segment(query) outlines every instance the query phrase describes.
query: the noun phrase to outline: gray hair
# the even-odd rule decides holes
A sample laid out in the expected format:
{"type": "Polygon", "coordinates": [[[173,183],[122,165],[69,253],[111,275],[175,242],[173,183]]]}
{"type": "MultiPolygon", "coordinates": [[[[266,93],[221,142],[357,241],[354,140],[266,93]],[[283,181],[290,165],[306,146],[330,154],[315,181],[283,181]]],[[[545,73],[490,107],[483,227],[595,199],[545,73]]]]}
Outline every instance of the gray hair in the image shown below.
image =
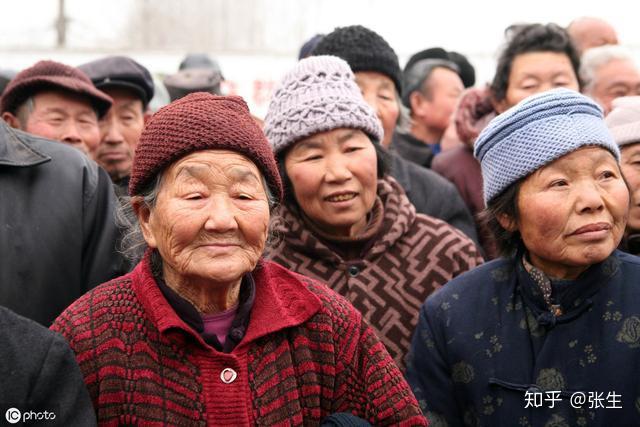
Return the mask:
{"type": "Polygon", "coordinates": [[[579,73],[581,79],[584,85],[583,92],[588,93],[592,90],[596,82],[596,74],[598,69],[603,66],[614,60],[619,60],[631,62],[635,65],[635,62],[629,50],[619,45],[605,45],[586,50],[581,57],[579,73]]]}
{"type": "MultiPolygon", "coordinates": [[[[160,190],[162,186],[164,173],[160,171],[152,181],[143,188],[140,194],[132,197],[123,197],[116,211],[116,222],[123,231],[122,237],[118,249],[129,262],[134,266],[141,260],[147,248],[147,244],[134,211],[132,201],[136,200],[142,202],[151,210],[155,207],[160,190]]],[[[272,214],[270,220],[267,238],[267,243],[274,239],[275,237],[272,231],[272,225],[275,219],[273,213],[278,205],[278,201],[274,196],[270,188],[262,174],[260,176],[267,198],[270,213],[272,214]]]]}
{"type": "Polygon", "coordinates": [[[410,109],[403,105],[400,95],[396,91],[396,101],[398,105],[399,115],[396,124],[396,128],[398,132],[403,133],[409,133],[411,130],[411,125],[412,125],[410,109]]]}
{"type": "Polygon", "coordinates": [[[29,116],[34,111],[35,107],[33,96],[30,96],[17,107],[15,111],[16,113],[16,117],[18,120],[22,129],[26,128],[29,116]]]}
{"type": "Polygon", "coordinates": [[[460,74],[460,69],[454,62],[447,60],[431,58],[427,58],[418,61],[412,65],[409,69],[405,70],[403,78],[403,88],[402,101],[405,106],[410,108],[410,97],[413,92],[420,91],[428,100],[431,96],[428,86],[428,82],[431,75],[436,68],[444,68],[460,74]]]}

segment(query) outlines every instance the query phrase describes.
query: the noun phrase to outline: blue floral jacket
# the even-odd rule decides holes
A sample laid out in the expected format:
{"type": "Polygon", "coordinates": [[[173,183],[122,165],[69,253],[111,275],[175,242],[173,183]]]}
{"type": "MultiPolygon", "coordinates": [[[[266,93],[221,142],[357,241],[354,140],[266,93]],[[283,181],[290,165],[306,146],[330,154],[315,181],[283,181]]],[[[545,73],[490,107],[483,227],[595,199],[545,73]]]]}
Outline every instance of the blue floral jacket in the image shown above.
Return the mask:
{"type": "Polygon", "coordinates": [[[511,259],[498,259],[459,276],[428,298],[422,308],[407,363],[407,377],[432,426],[579,426],[640,425],[640,258],[618,251],[602,262],[592,266],[574,281],[556,284],[567,290],[555,302],[560,304],[560,313],[556,318],[544,301],[540,288],[523,266],[521,254],[511,259]]]}

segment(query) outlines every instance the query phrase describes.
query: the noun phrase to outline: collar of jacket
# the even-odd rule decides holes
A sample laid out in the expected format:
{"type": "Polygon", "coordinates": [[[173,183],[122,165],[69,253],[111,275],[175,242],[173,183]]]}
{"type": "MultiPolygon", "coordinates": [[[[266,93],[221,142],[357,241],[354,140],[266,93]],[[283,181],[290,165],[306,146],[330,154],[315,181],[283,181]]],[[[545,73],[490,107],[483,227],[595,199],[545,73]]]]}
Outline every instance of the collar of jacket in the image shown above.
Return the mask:
{"type": "MultiPolygon", "coordinates": [[[[235,348],[234,352],[254,341],[269,334],[304,323],[321,309],[321,300],[309,290],[299,276],[272,262],[261,261],[251,274],[255,283],[255,300],[251,311],[249,323],[245,336],[235,348]]],[[[149,249],[141,261],[132,272],[133,289],[152,322],[163,335],[172,330],[180,330],[194,337],[203,347],[208,347],[201,336],[179,317],[160,290],[151,270],[149,249]]]]}
{"type": "Polygon", "coordinates": [[[51,157],[37,150],[31,143],[37,137],[18,130],[13,129],[0,119],[0,166],[21,167],[31,167],[51,161],[51,157]]]}
{"type": "MultiPolygon", "coordinates": [[[[361,256],[365,259],[374,259],[384,253],[408,232],[415,222],[416,216],[415,208],[411,203],[398,182],[389,175],[384,178],[378,180],[377,194],[383,205],[383,220],[378,233],[371,239],[375,240],[366,245],[367,249],[361,256]]],[[[275,233],[284,236],[286,243],[296,250],[306,254],[315,259],[322,259],[338,265],[347,262],[333,251],[305,225],[304,221],[295,210],[283,204],[278,210],[277,214],[278,218],[274,224],[275,233]]]]}
{"type": "Polygon", "coordinates": [[[515,258],[518,283],[525,303],[529,308],[539,324],[546,327],[551,328],[559,323],[569,322],[590,308],[593,303],[592,298],[602,287],[607,285],[612,277],[619,272],[620,262],[614,253],[602,262],[592,265],[574,280],[568,281],[563,280],[561,285],[566,289],[554,303],[560,306],[562,314],[555,317],[546,303],[540,286],[526,270],[522,262],[525,250],[521,248],[515,258]]]}

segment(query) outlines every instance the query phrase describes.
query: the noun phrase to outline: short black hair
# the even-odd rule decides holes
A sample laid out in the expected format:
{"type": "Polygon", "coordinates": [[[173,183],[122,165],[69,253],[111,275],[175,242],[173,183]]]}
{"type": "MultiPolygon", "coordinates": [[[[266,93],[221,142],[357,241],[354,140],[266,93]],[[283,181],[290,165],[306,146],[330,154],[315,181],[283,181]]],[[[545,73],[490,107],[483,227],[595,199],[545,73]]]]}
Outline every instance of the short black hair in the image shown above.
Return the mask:
{"type": "Polygon", "coordinates": [[[521,179],[508,187],[501,193],[490,201],[485,209],[479,213],[478,219],[484,224],[495,239],[498,252],[503,257],[512,257],[522,243],[522,239],[519,231],[510,231],[505,229],[497,219],[501,216],[505,216],[509,218],[517,224],[519,221],[519,215],[517,203],[521,185],[524,179],[521,179]]]}
{"type": "MultiPolygon", "coordinates": [[[[297,203],[290,178],[286,172],[285,163],[286,154],[294,145],[293,143],[291,146],[277,154],[276,160],[278,164],[278,168],[282,181],[284,193],[284,203],[290,206],[297,206],[297,203]]],[[[391,156],[383,147],[370,136],[369,137],[376,151],[377,169],[377,178],[381,179],[390,172],[391,166],[391,156]]]]}
{"type": "Polygon", "coordinates": [[[494,100],[499,102],[503,100],[506,96],[512,64],[516,56],[526,53],[535,52],[553,52],[566,54],[570,61],[580,88],[582,87],[579,76],[580,61],[578,53],[566,30],[557,24],[551,23],[545,25],[537,23],[535,24],[527,24],[513,25],[507,28],[505,32],[507,42],[498,59],[495,75],[490,87],[494,100]]]}

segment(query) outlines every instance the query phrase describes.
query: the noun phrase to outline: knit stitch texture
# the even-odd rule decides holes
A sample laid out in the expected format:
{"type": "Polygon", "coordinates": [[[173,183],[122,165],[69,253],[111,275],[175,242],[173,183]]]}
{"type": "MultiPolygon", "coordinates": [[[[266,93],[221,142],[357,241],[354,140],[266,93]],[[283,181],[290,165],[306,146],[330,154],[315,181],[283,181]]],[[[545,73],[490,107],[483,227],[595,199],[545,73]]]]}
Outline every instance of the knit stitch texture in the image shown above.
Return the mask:
{"type": "Polygon", "coordinates": [[[205,343],[200,335],[179,318],[162,294],[152,274],[148,255],[131,273],[102,285],[80,298],[57,319],[51,328],[65,336],[76,355],[101,425],[182,425],[187,426],[228,425],[318,425],[322,419],[335,412],[350,412],[376,425],[426,425],[416,401],[402,375],[373,331],[351,305],[323,284],[288,271],[274,263],[262,262],[252,274],[256,284],[256,297],[246,335],[230,353],[219,352],[205,343]]]}
{"type": "Polygon", "coordinates": [[[198,150],[223,149],[239,152],[253,161],[263,174],[274,196],[281,200],[283,191],[280,176],[270,147],[262,131],[250,114],[247,106],[242,98],[234,96],[218,96],[200,92],[191,94],[162,108],[147,122],[136,150],[129,185],[129,192],[132,196],[138,194],[150,180],[170,164],[181,157],[198,150]]]}
{"type": "Polygon", "coordinates": [[[374,110],[364,100],[360,90],[355,82],[353,73],[345,61],[334,56],[316,56],[301,60],[283,79],[276,90],[271,100],[264,124],[265,133],[276,154],[284,150],[301,139],[322,132],[342,128],[360,129],[377,141],[382,141],[383,130],[374,110]]]}
{"type": "Polygon", "coordinates": [[[474,155],[481,163],[484,185],[484,199],[487,204],[512,184],[540,168],[569,153],[586,146],[600,146],[610,151],[619,162],[620,155],[619,150],[604,122],[601,108],[595,102],[583,95],[571,90],[560,88],[531,96],[492,120],[480,134],[475,142],[474,155]]]}

